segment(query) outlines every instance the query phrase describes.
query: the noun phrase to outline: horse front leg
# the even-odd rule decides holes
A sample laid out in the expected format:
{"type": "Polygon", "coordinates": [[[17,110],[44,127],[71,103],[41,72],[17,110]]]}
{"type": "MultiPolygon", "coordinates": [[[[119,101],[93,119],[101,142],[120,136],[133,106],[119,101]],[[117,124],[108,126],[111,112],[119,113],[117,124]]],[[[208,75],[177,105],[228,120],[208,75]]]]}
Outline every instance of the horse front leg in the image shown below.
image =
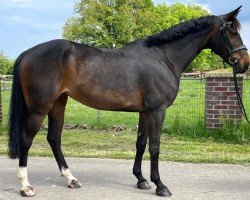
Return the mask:
{"type": "Polygon", "coordinates": [[[151,173],[150,178],[151,176],[151,181],[154,182],[157,187],[156,190],[156,194],[160,196],[166,196],[170,197],[172,195],[168,188],[163,184],[160,178],[159,171],[159,169],[158,162],[159,164],[160,135],[165,117],[165,107],[163,107],[152,112],[148,113],[148,121],[149,141],[149,147],[151,166],[151,173]]]}
{"type": "Polygon", "coordinates": [[[136,177],[138,179],[137,186],[140,189],[149,189],[151,188],[147,180],[143,177],[141,168],[142,158],[145,151],[146,146],[147,142],[148,134],[146,130],[147,120],[146,116],[144,113],[140,113],[139,121],[138,134],[136,145],[136,155],[134,163],[133,172],[133,173],[136,177]]]}
{"type": "Polygon", "coordinates": [[[63,127],[64,121],[64,116],[65,108],[67,101],[67,96],[65,95],[61,95],[56,101],[51,109],[48,114],[49,124],[48,128],[49,127],[48,131],[47,140],[50,145],[62,176],[66,178],[68,181],[68,187],[71,188],[80,188],[81,184],[78,180],[78,179],[73,176],[65,160],[61,147],[61,135],[63,127]]]}

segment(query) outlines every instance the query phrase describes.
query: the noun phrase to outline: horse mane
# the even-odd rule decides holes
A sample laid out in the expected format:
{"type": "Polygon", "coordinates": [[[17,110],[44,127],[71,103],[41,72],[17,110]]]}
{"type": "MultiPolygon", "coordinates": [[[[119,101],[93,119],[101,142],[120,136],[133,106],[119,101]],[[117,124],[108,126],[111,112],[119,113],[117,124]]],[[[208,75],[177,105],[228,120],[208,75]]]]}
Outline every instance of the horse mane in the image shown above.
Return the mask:
{"type": "Polygon", "coordinates": [[[183,22],[174,26],[170,27],[170,28],[163,31],[154,35],[148,36],[146,39],[146,45],[150,47],[151,46],[164,44],[170,41],[181,38],[188,34],[193,33],[195,33],[208,26],[214,23],[216,16],[204,16],[206,17],[201,17],[197,19],[193,19],[186,22],[183,22]]]}

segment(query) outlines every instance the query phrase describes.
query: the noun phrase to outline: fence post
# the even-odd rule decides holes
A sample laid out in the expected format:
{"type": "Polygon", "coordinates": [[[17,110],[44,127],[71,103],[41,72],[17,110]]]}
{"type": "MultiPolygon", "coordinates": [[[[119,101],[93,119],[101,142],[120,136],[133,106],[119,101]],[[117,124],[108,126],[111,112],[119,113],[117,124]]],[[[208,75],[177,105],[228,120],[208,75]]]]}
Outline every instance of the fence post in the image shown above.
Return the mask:
{"type": "Polygon", "coordinates": [[[99,124],[101,117],[101,111],[97,109],[96,110],[96,118],[97,124],[99,124]]]}
{"type": "MultiPolygon", "coordinates": [[[[230,74],[226,73],[227,74],[206,74],[205,93],[205,125],[207,130],[209,130],[221,127],[226,122],[232,122],[239,125],[242,121],[242,114],[240,110],[235,92],[234,81],[231,72],[230,74]]],[[[243,89],[243,76],[237,77],[238,87],[239,85],[241,96],[243,89]]]]}

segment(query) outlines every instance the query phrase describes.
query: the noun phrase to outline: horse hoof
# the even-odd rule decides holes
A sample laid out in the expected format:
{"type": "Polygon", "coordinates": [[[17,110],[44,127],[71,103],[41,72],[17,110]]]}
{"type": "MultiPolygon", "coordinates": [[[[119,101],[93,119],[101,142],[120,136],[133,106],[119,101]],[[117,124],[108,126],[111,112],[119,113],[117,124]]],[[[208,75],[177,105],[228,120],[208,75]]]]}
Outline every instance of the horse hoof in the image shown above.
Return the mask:
{"type": "Polygon", "coordinates": [[[27,187],[23,189],[20,191],[21,195],[21,196],[26,197],[31,197],[36,195],[36,193],[32,186],[27,186],[27,187]]]}
{"type": "Polygon", "coordinates": [[[148,181],[143,181],[145,182],[140,182],[142,183],[138,182],[137,185],[138,189],[146,190],[151,189],[151,186],[150,186],[148,181]]]}
{"type": "Polygon", "coordinates": [[[172,196],[172,193],[170,192],[168,188],[164,187],[165,188],[156,188],[156,194],[159,196],[164,196],[168,197],[172,196]]]}
{"type": "Polygon", "coordinates": [[[69,184],[68,185],[69,188],[80,188],[82,186],[80,182],[76,179],[75,180],[71,180],[69,184]]]}

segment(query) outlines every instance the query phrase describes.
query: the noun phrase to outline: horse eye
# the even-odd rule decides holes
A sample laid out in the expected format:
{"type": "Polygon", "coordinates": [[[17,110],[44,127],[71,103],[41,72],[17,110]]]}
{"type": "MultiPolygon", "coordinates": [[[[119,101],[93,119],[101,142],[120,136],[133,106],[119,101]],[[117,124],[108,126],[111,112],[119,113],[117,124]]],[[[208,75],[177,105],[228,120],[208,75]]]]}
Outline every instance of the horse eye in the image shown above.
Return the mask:
{"type": "Polygon", "coordinates": [[[235,31],[231,33],[233,36],[238,36],[238,32],[235,31]]]}

